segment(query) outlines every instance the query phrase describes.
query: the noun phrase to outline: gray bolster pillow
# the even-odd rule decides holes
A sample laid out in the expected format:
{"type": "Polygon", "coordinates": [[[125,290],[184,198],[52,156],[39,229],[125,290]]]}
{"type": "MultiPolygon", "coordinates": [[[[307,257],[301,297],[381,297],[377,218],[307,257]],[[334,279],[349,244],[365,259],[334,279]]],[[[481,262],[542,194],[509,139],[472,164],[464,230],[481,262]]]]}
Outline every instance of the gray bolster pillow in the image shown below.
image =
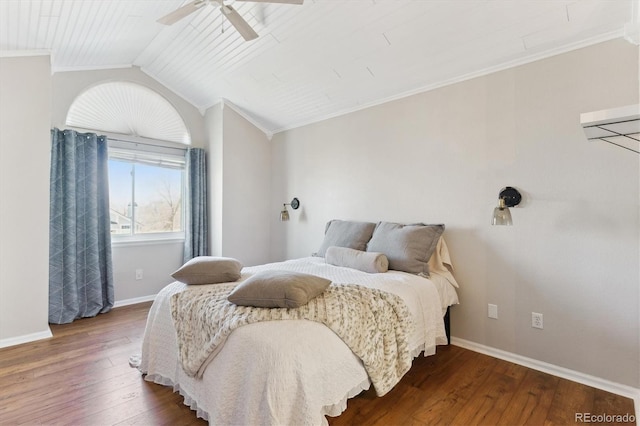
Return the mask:
{"type": "Polygon", "coordinates": [[[389,264],[387,257],[383,253],[361,251],[343,247],[332,246],[327,248],[325,255],[325,259],[326,263],[337,266],[347,267],[370,273],[380,273],[387,272],[389,264]]]}

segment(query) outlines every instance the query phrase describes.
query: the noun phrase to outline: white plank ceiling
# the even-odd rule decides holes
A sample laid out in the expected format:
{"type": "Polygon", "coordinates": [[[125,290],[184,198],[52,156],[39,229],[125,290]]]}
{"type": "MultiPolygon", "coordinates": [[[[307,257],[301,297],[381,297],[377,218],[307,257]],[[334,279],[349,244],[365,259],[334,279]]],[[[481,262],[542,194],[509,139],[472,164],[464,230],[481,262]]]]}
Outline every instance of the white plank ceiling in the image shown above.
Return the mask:
{"type": "Polygon", "coordinates": [[[188,2],[179,0],[0,0],[0,51],[46,50],[52,52],[53,72],[137,66],[143,71],[203,111],[222,100],[231,104],[267,133],[273,133],[495,70],[625,35],[637,42],[638,0],[305,0],[303,5],[271,4],[229,1],[261,37],[247,43],[223,17],[213,2],[170,27],[158,24],[156,20],[188,2]]]}

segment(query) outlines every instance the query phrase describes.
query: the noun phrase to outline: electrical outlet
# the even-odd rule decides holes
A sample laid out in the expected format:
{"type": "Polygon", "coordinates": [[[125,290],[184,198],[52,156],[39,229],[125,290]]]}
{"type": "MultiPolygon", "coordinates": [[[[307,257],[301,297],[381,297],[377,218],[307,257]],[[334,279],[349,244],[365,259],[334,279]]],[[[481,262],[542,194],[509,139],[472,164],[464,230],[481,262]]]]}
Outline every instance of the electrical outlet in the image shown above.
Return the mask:
{"type": "Polygon", "coordinates": [[[494,319],[498,319],[498,309],[497,305],[493,304],[488,304],[488,317],[494,319]]]}
{"type": "Polygon", "coordinates": [[[143,269],[136,269],[135,274],[135,279],[138,280],[142,280],[143,278],[143,269]]]}
{"type": "Polygon", "coordinates": [[[534,328],[543,329],[543,314],[541,313],[532,312],[532,317],[531,326],[534,328]]]}

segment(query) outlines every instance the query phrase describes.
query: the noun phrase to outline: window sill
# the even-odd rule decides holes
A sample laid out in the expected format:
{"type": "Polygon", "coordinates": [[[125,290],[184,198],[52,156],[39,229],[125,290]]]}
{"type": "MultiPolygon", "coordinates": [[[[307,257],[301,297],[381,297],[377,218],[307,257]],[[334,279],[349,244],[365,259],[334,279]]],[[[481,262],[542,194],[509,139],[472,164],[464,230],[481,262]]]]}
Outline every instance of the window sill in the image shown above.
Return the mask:
{"type": "Polygon", "coordinates": [[[184,235],[151,235],[127,237],[116,237],[112,236],[111,241],[111,247],[126,247],[139,246],[156,245],[179,244],[184,244],[185,239],[184,235]]]}

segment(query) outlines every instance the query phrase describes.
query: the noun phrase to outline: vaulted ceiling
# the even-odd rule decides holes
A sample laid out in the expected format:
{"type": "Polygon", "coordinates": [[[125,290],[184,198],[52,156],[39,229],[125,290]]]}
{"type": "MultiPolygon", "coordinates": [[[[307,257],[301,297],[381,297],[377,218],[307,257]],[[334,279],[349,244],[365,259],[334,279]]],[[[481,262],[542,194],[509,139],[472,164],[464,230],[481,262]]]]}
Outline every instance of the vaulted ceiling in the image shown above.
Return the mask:
{"type": "Polygon", "coordinates": [[[169,27],[158,23],[157,19],[186,4],[191,0],[0,0],[0,51],[46,50],[51,52],[53,72],[138,66],[146,73],[203,111],[222,100],[231,104],[267,133],[273,133],[482,74],[617,37],[626,37],[637,43],[638,19],[638,0],[305,0],[303,5],[253,2],[228,1],[261,36],[247,43],[222,16],[214,1],[169,27]]]}

